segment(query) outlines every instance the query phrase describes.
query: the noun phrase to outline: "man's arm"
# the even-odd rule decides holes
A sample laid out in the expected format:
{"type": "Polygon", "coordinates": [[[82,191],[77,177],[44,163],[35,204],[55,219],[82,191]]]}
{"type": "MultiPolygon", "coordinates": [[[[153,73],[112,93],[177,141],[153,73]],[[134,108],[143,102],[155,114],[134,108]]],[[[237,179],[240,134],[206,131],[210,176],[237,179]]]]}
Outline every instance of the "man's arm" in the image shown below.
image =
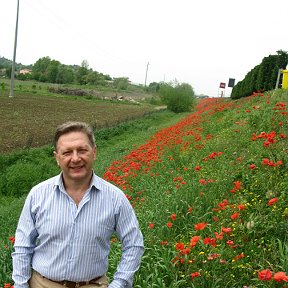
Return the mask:
{"type": "Polygon", "coordinates": [[[13,269],[12,278],[14,282],[14,288],[29,288],[28,281],[31,276],[31,261],[34,250],[35,245],[35,241],[37,237],[37,233],[35,227],[33,216],[31,212],[31,197],[28,195],[21,213],[15,235],[14,251],[12,254],[13,265],[13,269]]]}
{"type": "Polygon", "coordinates": [[[126,199],[125,195],[121,202],[119,213],[117,216],[116,232],[119,237],[122,244],[122,255],[112,282],[109,286],[109,288],[122,288],[126,287],[128,288],[132,287],[134,274],[139,269],[141,261],[142,256],[144,252],[144,248],[143,237],[141,232],[139,228],[138,221],[135,214],[134,210],[127,198],[126,199]]]}

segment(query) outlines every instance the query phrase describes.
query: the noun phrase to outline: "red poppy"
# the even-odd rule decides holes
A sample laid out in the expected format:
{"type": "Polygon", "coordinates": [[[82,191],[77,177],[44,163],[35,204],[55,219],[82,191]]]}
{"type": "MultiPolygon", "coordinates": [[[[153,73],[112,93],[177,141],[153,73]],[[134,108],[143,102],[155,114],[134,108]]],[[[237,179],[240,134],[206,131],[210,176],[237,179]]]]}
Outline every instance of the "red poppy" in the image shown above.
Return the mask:
{"type": "Polygon", "coordinates": [[[173,221],[175,221],[177,216],[176,214],[171,214],[170,217],[173,221]]]}
{"type": "Polygon", "coordinates": [[[269,200],[268,203],[269,206],[273,206],[277,201],[278,203],[278,198],[273,198],[269,200]]]}
{"type": "Polygon", "coordinates": [[[187,212],[190,214],[192,213],[193,209],[192,207],[189,207],[187,212]]]}
{"type": "Polygon", "coordinates": [[[207,225],[207,223],[205,222],[202,222],[195,224],[194,227],[195,230],[203,230],[207,225]]]}
{"type": "Polygon", "coordinates": [[[192,247],[196,246],[197,242],[202,238],[199,236],[193,236],[190,241],[190,246],[192,247]]]}
{"type": "Polygon", "coordinates": [[[237,219],[238,217],[239,219],[239,214],[237,211],[236,213],[232,214],[230,218],[233,220],[237,219]]]}
{"type": "Polygon", "coordinates": [[[192,278],[192,281],[195,277],[199,277],[202,275],[198,272],[194,272],[190,274],[192,278]]]}
{"type": "Polygon", "coordinates": [[[280,281],[288,282],[288,276],[284,273],[286,272],[276,272],[274,275],[273,279],[277,282],[282,282],[280,281]]]}
{"type": "Polygon", "coordinates": [[[266,280],[268,281],[272,279],[272,272],[268,269],[264,269],[266,270],[259,271],[258,274],[258,278],[261,280],[266,280]]]}
{"type": "Polygon", "coordinates": [[[240,204],[236,207],[240,210],[245,210],[245,205],[241,204],[240,204]]]}
{"type": "Polygon", "coordinates": [[[180,242],[178,242],[177,244],[176,242],[175,248],[176,250],[180,250],[180,251],[184,249],[185,247],[184,243],[180,242]]]}
{"type": "Polygon", "coordinates": [[[13,245],[15,242],[15,237],[13,236],[11,236],[8,238],[13,245]]]}
{"type": "Polygon", "coordinates": [[[252,170],[256,168],[256,165],[254,164],[250,164],[249,167],[250,170],[252,170]]]}
{"type": "Polygon", "coordinates": [[[234,257],[233,258],[234,261],[241,259],[245,257],[244,253],[240,253],[240,254],[234,257]]]}
{"type": "Polygon", "coordinates": [[[231,233],[233,229],[229,227],[225,228],[226,227],[222,227],[222,232],[225,233],[231,233]]]}
{"type": "Polygon", "coordinates": [[[168,228],[172,228],[173,224],[174,223],[168,222],[167,225],[168,228]]]}
{"type": "Polygon", "coordinates": [[[155,225],[154,223],[149,223],[149,228],[152,229],[156,226],[155,225]]]}
{"type": "Polygon", "coordinates": [[[207,184],[207,181],[204,179],[200,179],[199,182],[200,184],[205,185],[207,184]]]}

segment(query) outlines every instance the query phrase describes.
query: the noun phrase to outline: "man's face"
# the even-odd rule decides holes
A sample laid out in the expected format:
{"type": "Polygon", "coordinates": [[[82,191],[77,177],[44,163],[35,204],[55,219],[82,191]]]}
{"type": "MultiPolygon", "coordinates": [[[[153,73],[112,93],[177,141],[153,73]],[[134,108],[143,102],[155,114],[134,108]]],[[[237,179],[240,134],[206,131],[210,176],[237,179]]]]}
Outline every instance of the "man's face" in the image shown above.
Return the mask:
{"type": "Polygon", "coordinates": [[[90,182],[92,169],[93,169],[93,163],[96,157],[96,147],[92,147],[86,134],[81,132],[71,132],[61,136],[58,140],[56,148],[54,152],[54,156],[58,164],[63,172],[64,181],[75,181],[85,183],[90,182]]]}

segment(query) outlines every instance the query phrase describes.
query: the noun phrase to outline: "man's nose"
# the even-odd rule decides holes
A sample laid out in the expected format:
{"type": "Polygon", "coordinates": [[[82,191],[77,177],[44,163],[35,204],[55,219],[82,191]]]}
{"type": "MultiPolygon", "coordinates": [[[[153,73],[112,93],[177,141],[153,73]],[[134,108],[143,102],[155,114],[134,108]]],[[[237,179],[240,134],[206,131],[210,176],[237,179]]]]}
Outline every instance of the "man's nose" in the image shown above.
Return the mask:
{"type": "Polygon", "coordinates": [[[72,160],[75,161],[79,160],[79,156],[78,151],[73,151],[72,156],[72,160]]]}

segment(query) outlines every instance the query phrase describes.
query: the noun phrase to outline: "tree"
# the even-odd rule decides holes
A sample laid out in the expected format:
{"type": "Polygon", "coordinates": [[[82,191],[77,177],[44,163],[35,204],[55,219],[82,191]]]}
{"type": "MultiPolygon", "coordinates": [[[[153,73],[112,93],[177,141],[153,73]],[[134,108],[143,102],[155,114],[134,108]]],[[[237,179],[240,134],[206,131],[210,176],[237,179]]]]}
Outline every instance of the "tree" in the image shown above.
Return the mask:
{"type": "Polygon", "coordinates": [[[56,83],[63,84],[73,83],[74,81],[74,71],[69,67],[65,65],[61,64],[58,68],[58,72],[56,80],[56,83]]]}
{"type": "Polygon", "coordinates": [[[38,81],[45,82],[47,82],[47,69],[51,61],[50,57],[46,56],[48,57],[43,57],[37,60],[35,64],[33,65],[32,70],[32,78],[38,81]]]}
{"type": "Polygon", "coordinates": [[[177,81],[173,81],[175,82],[168,84],[163,82],[160,86],[160,91],[159,89],[160,96],[163,102],[163,103],[167,105],[167,109],[172,111],[176,113],[185,112],[190,112],[195,103],[194,91],[193,90],[192,86],[186,83],[179,84],[177,81]]]}
{"type": "Polygon", "coordinates": [[[83,60],[81,64],[81,67],[78,68],[76,74],[76,78],[77,82],[81,85],[87,84],[87,81],[86,76],[88,75],[89,71],[89,67],[88,62],[87,60],[83,60]]]}
{"type": "Polygon", "coordinates": [[[51,60],[46,70],[47,81],[50,83],[56,83],[59,71],[60,62],[55,60],[51,60]]]}
{"type": "Polygon", "coordinates": [[[117,78],[114,78],[113,85],[118,91],[121,90],[127,90],[127,89],[129,85],[129,78],[127,77],[121,77],[117,78]]]}

